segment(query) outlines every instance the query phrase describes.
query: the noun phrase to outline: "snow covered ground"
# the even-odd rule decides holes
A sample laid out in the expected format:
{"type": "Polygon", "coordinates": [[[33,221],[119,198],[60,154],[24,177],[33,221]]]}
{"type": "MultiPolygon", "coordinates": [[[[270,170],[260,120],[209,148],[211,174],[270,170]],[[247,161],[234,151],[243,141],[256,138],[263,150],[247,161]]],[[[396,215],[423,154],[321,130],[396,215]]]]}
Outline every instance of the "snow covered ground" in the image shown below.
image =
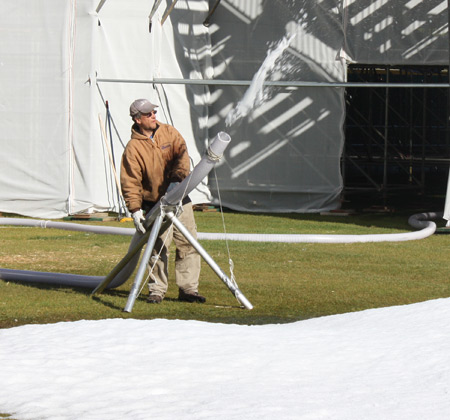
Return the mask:
{"type": "Polygon", "coordinates": [[[19,419],[85,420],[194,419],[314,419],[353,420],[450,419],[450,299],[440,299],[422,303],[319,318],[281,325],[247,326],[216,324],[193,321],[112,319],[40,325],[28,325],[0,331],[0,412],[13,414],[19,419]]]}

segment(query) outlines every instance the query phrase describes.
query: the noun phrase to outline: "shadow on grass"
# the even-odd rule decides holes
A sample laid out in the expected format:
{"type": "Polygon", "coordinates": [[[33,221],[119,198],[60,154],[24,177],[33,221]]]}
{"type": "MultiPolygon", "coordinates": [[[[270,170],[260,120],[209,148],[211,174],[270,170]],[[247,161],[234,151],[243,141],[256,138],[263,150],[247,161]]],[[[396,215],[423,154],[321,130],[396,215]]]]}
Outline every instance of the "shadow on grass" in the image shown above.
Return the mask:
{"type": "Polygon", "coordinates": [[[239,305],[240,304],[230,305],[221,305],[213,302],[209,302],[208,299],[205,303],[191,302],[181,301],[177,298],[166,297],[165,296],[164,301],[175,303],[182,305],[191,306],[195,307],[198,305],[204,307],[216,308],[229,309],[236,309],[240,310],[245,309],[244,307],[239,305]]]}
{"type": "Polygon", "coordinates": [[[110,301],[106,301],[105,299],[100,296],[92,296],[92,300],[97,303],[101,304],[106,307],[114,310],[118,310],[123,312],[124,308],[121,306],[117,305],[110,301]]]}
{"type": "Polygon", "coordinates": [[[129,292],[125,290],[108,289],[104,291],[101,295],[97,295],[91,296],[93,289],[89,288],[81,287],[77,287],[61,284],[49,283],[33,281],[29,281],[12,280],[8,280],[8,282],[32,288],[35,288],[40,290],[55,291],[66,294],[77,294],[92,298],[93,300],[100,301],[100,296],[120,297],[124,298],[128,296],[129,292]]]}

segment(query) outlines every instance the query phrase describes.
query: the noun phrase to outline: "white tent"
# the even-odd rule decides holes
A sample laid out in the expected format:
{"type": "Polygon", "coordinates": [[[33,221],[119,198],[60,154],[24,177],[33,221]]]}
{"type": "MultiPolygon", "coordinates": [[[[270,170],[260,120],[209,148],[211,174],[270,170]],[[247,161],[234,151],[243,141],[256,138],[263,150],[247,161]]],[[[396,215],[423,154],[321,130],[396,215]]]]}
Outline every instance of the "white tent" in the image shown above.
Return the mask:
{"type": "MultiPolygon", "coordinates": [[[[150,2],[139,0],[108,0],[96,14],[97,0],[20,0],[2,2],[0,50],[1,63],[0,110],[0,211],[17,213],[30,216],[55,218],[74,213],[98,210],[118,209],[117,193],[108,147],[114,152],[114,162],[118,167],[124,146],[129,138],[131,123],[128,107],[135,98],[147,97],[160,104],[160,119],[178,127],[188,143],[191,158],[197,162],[207,140],[207,126],[200,122],[207,117],[206,95],[196,95],[196,89],[189,89],[195,96],[195,101],[189,101],[184,86],[154,86],[149,83],[138,83],[163,75],[170,78],[202,78],[210,60],[209,35],[201,20],[208,10],[207,1],[179,2],[177,12],[184,17],[178,24],[190,31],[195,30],[195,35],[175,38],[170,18],[162,27],[159,23],[166,6],[163,1],[155,14],[151,34],[149,30],[150,2]],[[188,58],[179,63],[175,47],[188,52],[193,51],[204,54],[194,62],[188,58]],[[123,83],[97,83],[98,78],[117,80],[124,79],[123,83]],[[105,104],[107,100],[110,112],[110,131],[105,104]],[[102,135],[102,124],[109,137],[106,143],[102,135]],[[192,114],[199,118],[193,125],[192,114]]],[[[207,186],[196,192],[197,201],[210,199],[207,186]]]]}
{"type": "Polygon", "coordinates": [[[177,127],[185,138],[194,164],[198,161],[208,142],[220,130],[229,131],[233,140],[222,165],[217,168],[218,187],[213,176],[192,195],[194,202],[207,202],[218,197],[218,188],[223,204],[238,210],[280,212],[312,212],[337,208],[342,190],[340,163],[344,139],[342,128],[345,115],[344,88],[313,84],[346,82],[346,62],[404,64],[448,64],[447,1],[385,0],[370,1],[338,0],[299,1],[221,0],[208,27],[202,24],[215,0],[179,0],[161,26],[173,2],[163,0],[156,11],[149,31],[149,14],[155,2],[139,0],[3,0],[0,19],[0,211],[39,217],[54,218],[81,212],[118,210],[119,201],[108,150],[112,148],[114,161],[117,166],[130,132],[129,104],[136,98],[146,97],[160,104],[159,118],[177,127]],[[267,80],[276,86],[266,87],[263,99],[237,124],[226,128],[225,118],[244,95],[248,85],[235,81],[250,81],[261,66],[269,50],[285,37],[295,35],[289,46],[267,75],[267,80]],[[229,82],[214,86],[209,80],[229,82]],[[112,117],[107,119],[106,100],[112,117]],[[313,83],[309,86],[299,86],[298,82],[313,83]],[[101,126],[109,137],[105,142],[101,126]]]}

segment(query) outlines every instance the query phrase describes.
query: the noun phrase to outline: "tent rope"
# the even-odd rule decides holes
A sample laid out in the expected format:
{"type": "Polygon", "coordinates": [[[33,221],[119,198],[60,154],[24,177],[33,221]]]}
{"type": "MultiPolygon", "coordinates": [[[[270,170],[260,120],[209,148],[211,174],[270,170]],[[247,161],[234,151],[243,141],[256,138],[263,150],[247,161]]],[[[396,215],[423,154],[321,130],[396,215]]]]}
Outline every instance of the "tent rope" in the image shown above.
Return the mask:
{"type": "MultiPolygon", "coordinates": [[[[234,273],[234,263],[231,257],[231,253],[230,251],[225,222],[224,215],[220,193],[219,182],[218,184],[217,174],[215,168],[213,169],[215,178],[217,191],[220,210],[221,215],[222,219],[223,228],[225,236],[225,241],[227,250],[228,260],[230,272],[230,279],[233,285],[237,288],[239,288],[238,287],[234,273]]],[[[220,156],[219,159],[221,158],[220,156]]]]}

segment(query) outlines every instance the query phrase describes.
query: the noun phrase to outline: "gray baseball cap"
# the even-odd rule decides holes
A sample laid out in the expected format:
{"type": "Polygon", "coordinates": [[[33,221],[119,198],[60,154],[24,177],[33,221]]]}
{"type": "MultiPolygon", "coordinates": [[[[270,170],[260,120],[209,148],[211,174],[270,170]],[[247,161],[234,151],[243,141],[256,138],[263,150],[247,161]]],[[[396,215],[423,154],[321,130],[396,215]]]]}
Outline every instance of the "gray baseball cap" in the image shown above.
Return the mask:
{"type": "Polygon", "coordinates": [[[152,104],[149,100],[145,99],[137,99],[131,104],[130,109],[130,116],[132,117],[138,114],[139,113],[146,114],[151,112],[158,106],[154,104],[152,104]]]}

